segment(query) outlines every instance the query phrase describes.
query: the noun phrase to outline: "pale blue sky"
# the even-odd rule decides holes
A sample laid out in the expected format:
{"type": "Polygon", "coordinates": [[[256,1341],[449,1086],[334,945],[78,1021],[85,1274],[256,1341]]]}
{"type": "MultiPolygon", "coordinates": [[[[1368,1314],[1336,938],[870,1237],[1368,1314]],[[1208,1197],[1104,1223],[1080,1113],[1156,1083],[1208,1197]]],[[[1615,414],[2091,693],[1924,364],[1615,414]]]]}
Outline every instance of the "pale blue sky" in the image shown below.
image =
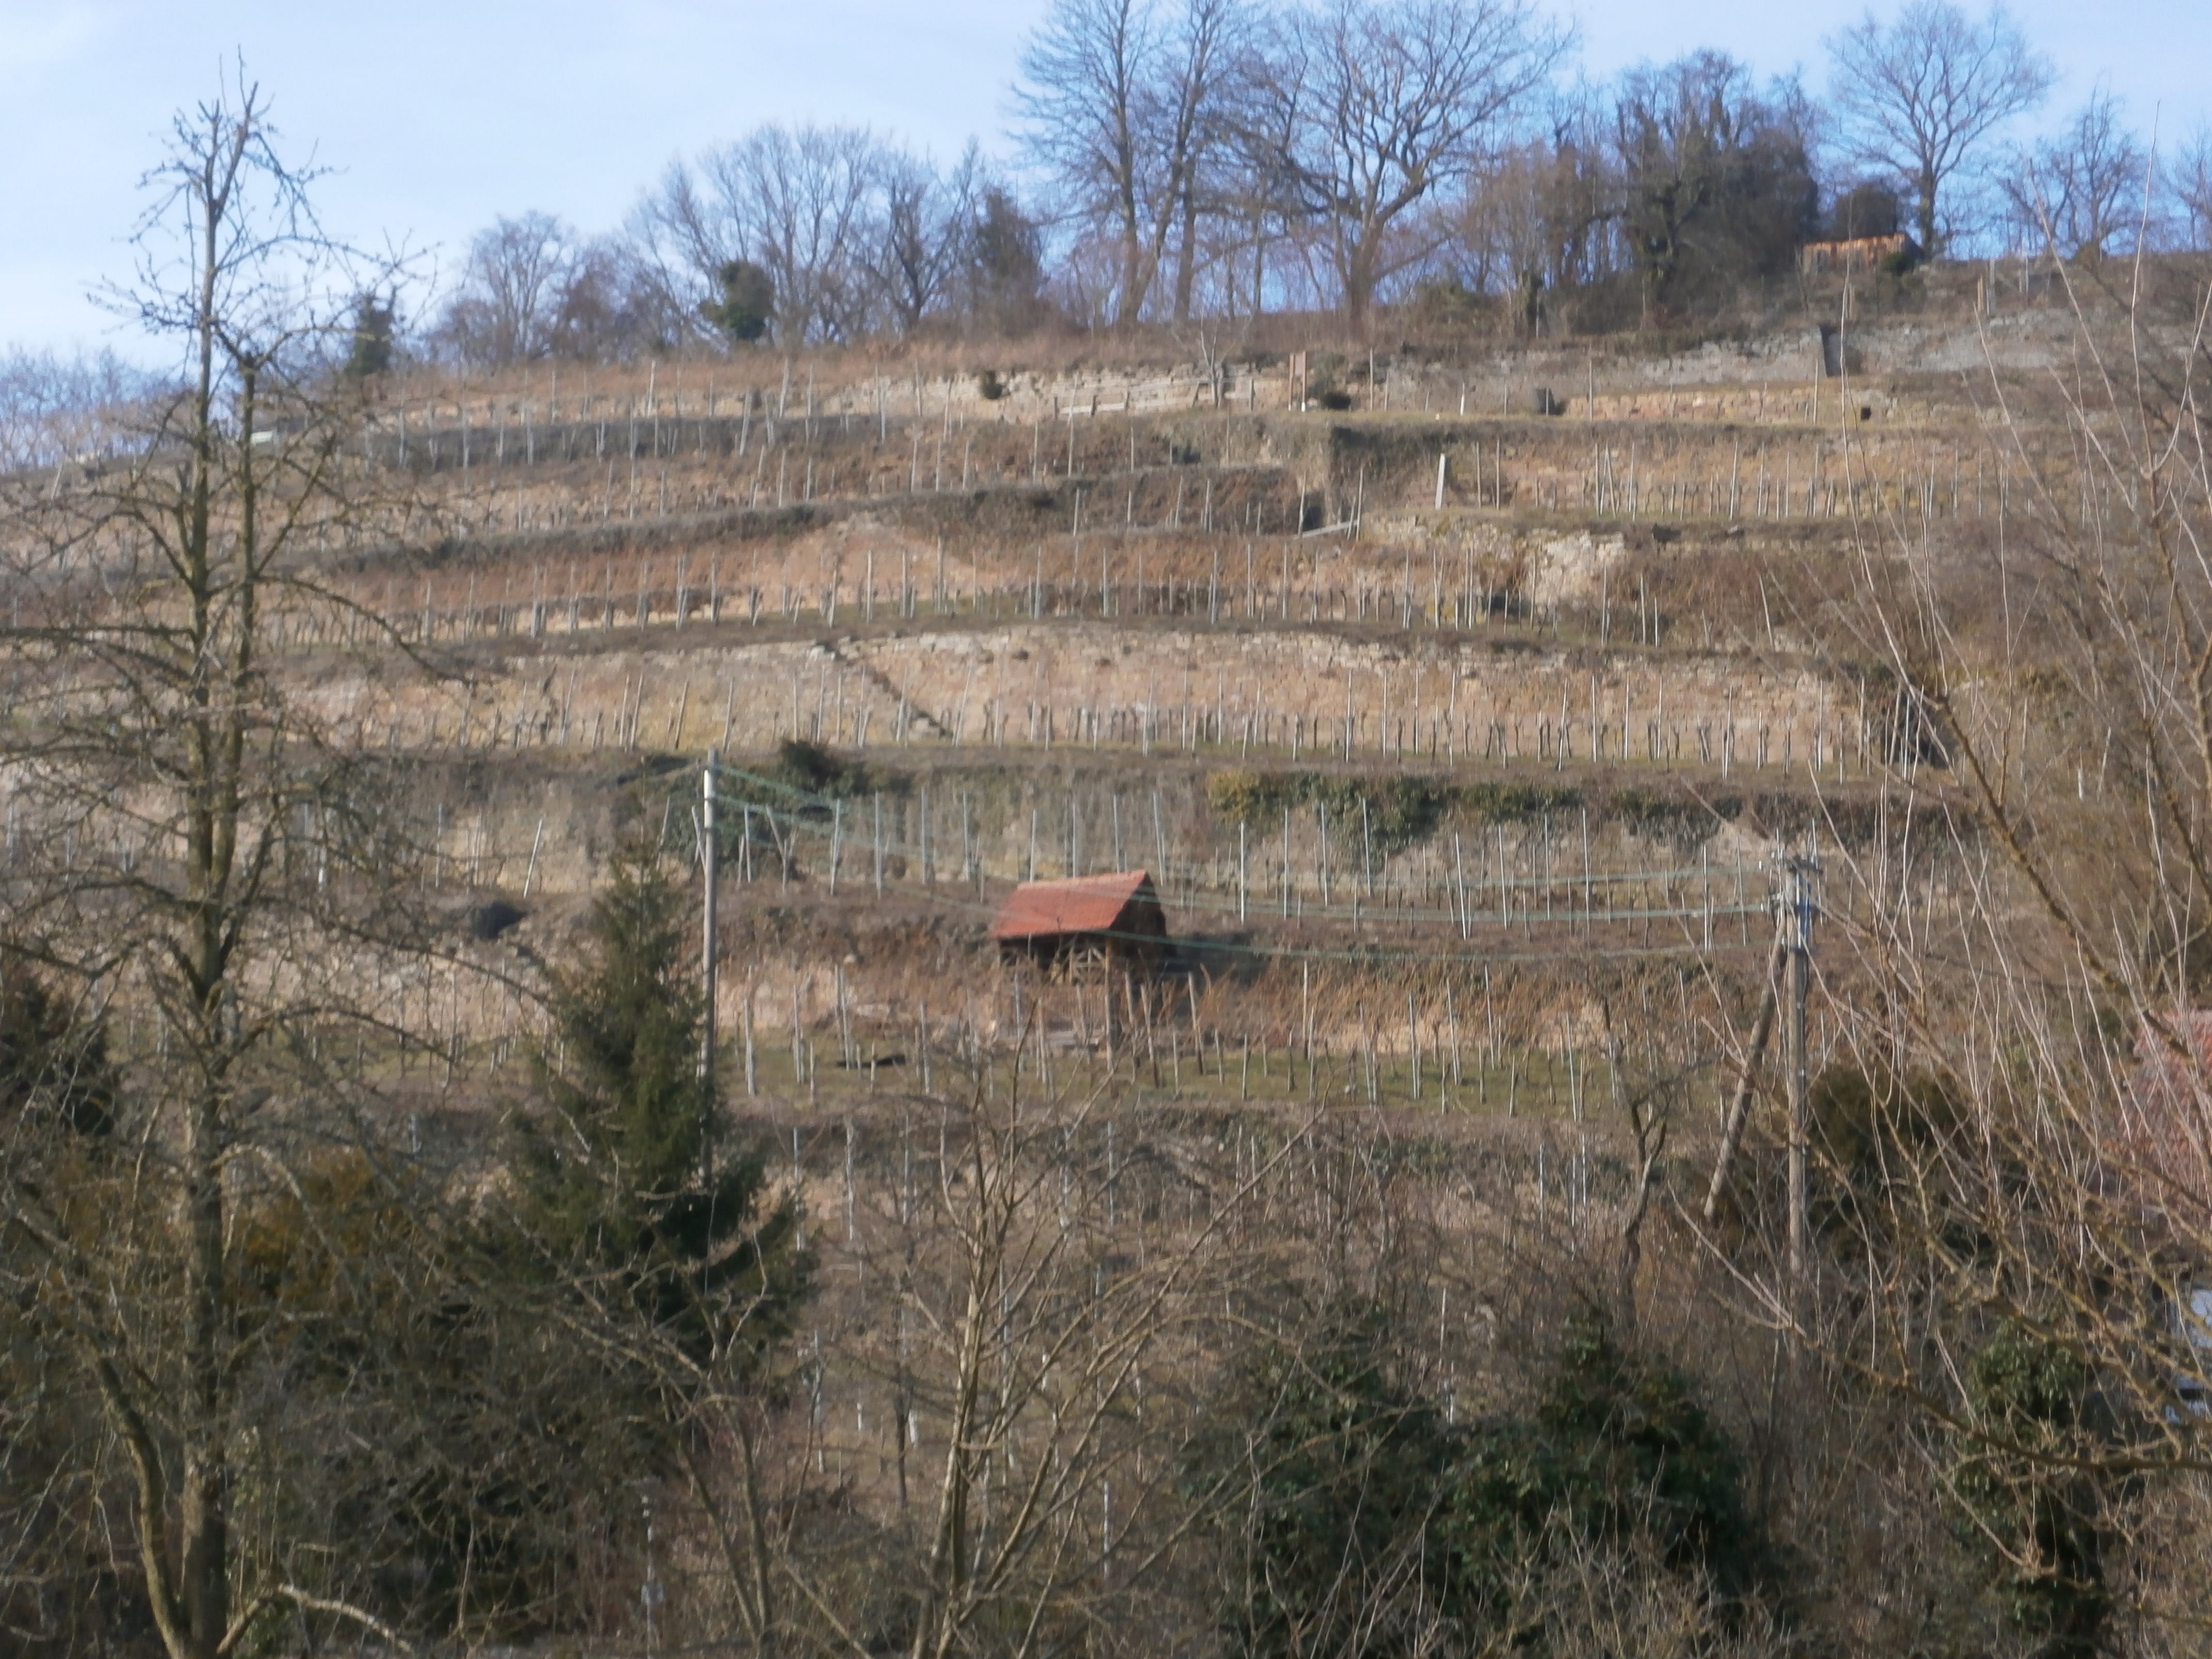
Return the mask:
{"type": "MultiPolygon", "coordinates": [[[[106,341],[109,325],[83,298],[99,277],[123,274],[137,175],[155,157],[169,113],[211,91],[226,61],[242,49],[292,146],[340,170],[320,192],[327,222],[356,240],[400,240],[451,256],[493,215],[543,207],[590,231],[613,227],[667,161],[770,118],[865,122],[951,156],[971,134],[1001,147],[1006,95],[1022,37],[1045,0],[951,0],[924,6],[887,0],[0,0],[0,342],[66,349],[106,341]]],[[[2100,75],[2128,100],[2133,121],[2176,137],[2212,114],[2212,27],[2203,0],[2022,0],[2013,11],[2066,74],[2050,114],[2079,102],[2100,75]]],[[[1731,51],[1765,73],[1802,65],[1820,86],[1822,38],[1862,14],[1863,1],[1576,0],[1558,9],[1580,27],[1585,72],[1601,77],[1629,63],[1709,45],[1731,51]]]]}

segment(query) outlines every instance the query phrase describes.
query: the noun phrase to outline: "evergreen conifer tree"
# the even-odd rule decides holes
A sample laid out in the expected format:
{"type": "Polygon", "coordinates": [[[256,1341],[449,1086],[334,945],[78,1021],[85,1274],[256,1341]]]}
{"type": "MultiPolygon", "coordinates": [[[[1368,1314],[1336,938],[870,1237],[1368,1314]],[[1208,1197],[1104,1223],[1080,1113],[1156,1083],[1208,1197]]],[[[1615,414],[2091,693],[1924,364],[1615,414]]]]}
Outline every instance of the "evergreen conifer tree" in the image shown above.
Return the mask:
{"type": "Polygon", "coordinates": [[[684,897],[653,847],[632,842],[618,851],[592,914],[590,950],[580,966],[556,978],[554,1003],[560,1048],[543,1075],[544,1108],[525,1119],[517,1162],[519,1217],[537,1248],[560,1271],[604,1281],[611,1276],[654,1325],[677,1328],[688,1346],[719,1346],[737,1325],[755,1348],[781,1331],[806,1282],[794,1199],[769,1194],[760,1158],[726,1146],[710,1087],[699,1071],[704,1010],[700,989],[687,971],[690,939],[684,897]]]}

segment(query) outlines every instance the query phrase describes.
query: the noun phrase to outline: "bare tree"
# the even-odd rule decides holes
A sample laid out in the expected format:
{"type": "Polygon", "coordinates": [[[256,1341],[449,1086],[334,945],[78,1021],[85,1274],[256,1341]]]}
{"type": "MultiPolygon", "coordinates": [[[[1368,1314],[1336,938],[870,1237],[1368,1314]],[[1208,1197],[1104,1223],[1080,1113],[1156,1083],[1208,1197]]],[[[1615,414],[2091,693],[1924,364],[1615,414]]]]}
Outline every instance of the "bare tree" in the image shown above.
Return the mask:
{"type": "Polygon", "coordinates": [[[350,531],[389,535],[362,479],[351,385],[339,376],[355,296],[390,282],[392,270],[365,272],[319,229],[305,174],[283,160],[258,89],[244,82],[176,118],[139,238],[137,281],[106,295],[118,313],[179,354],[177,389],[153,403],[129,453],[59,487],[12,495],[4,520],[7,693],[15,714],[0,750],[15,817],[41,832],[16,844],[8,869],[7,942],[100,1004],[121,998],[159,1034],[124,1073],[108,1158],[89,1153],[60,1186],[13,1155],[0,1168],[9,1294],[98,1401],[134,1498],[127,1547],[170,1659],[226,1659],[283,1604],[349,1611],[328,1571],[295,1545],[262,1548],[283,1454],[276,1425],[284,1391],[269,1386],[299,1328],[257,1299],[250,1240],[257,1198],[288,1186],[354,1121],[317,1057],[336,1030],[368,1031],[366,990],[404,958],[405,842],[386,811],[398,792],[383,763],[349,744],[288,686],[282,645],[289,629],[342,605],[314,576],[313,553],[350,531]]]}
{"type": "Polygon", "coordinates": [[[1724,54],[1703,51],[1662,67],[1639,69],[1624,77],[1617,106],[1617,155],[1622,222],[1643,272],[1646,316],[1674,302],[1699,277],[1710,283],[1771,276],[1784,269],[1814,228],[1819,202],[1804,134],[1790,115],[1795,101],[1786,83],[1766,99],[1755,94],[1746,70],[1724,54]]]}
{"type": "Polygon", "coordinates": [[[160,380],[122,361],[111,351],[71,359],[16,349],[0,356],[0,466],[15,469],[110,456],[136,440],[146,399],[161,388],[160,380]]]}
{"type": "Polygon", "coordinates": [[[776,337],[781,342],[851,338],[865,329],[870,297],[865,261],[875,238],[884,161],[879,143],[862,128],[768,125],[701,157],[696,165],[677,162],[641,207],[633,228],[671,294],[687,297],[691,313],[719,295],[721,273],[738,260],[752,261],[768,270],[774,283],[776,337]]]}
{"type": "Polygon", "coordinates": [[[1177,220],[1173,316],[1178,323],[1189,320],[1202,251],[1201,219],[1215,211],[1218,198],[1218,173],[1231,124],[1229,99],[1242,88],[1237,71],[1240,46],[1253,25],[1244,0],[1188,0],[1170,37],[1166,73],[1152,93],[1152,123],[1168,161],[1169,192],[1177,220]]]}
{"type": "Polygon", "coordinates": [[[502,217],[473,239],[458,283],[428,335],[433,350],[467,368],[495,368],[549,358],[599,360],[671,348],[697,334],[700,321],[695,307],[684,301],[672,305],[657,271],[631,240],[617,235],[585,238],[552,215],[533,211],[514,218],[502,217]]]}
{"type": "Polygon", "coordinates": [[[1935,843],[1890,833],[1826,866],[1824,975],[1869,988],[1837,1005],[1843,1040],[1832,1071],[1812,1089],[1814,1237],[1803,1274],[1770,1279],[1753,1297],[1840,1379],[1863,1376],[1891,1391],[1916,1421],[1944,1501],[1972,1529],[2010,1624],[2048,1652],[2103,1651],[2131,1623],[2148,1647],[2195,1624],[2197,1598],[2177,1553],[2204,1529],[2203,1426],[2212,1310],[2212,1019],[2202,1009],[2212,846],[2207,778],[2212,720],[2202,688],[2212,615],[2205,561],[2212,494],[2189,382],[2202,290],[2112,297],[2068,272],[2077,376],[1987,375],[1985,466],[2002,482],[1984,520],[1933,530],[1901,514],[1862,533],[1836,615],[1838,652],[1885,661],[1904,696],[1942,732],[1940,781],[1915,776],[1918,752],[1888,783],[1889,810],[1940,800],[1935,843]]]}
{"type": "Polygon", "coordinates": [[[1202,173],[1224,140],[1225,95],[1240,33],[1249,24],[1243,0],[1188,0],[1170,21],[1147,0],[1060,0],[1025,46],[1015,96],[1024,147],[1033,163],[1055,180],[1073,220],[1117,243],[1118,279],[1114,319],[1124,325],[1140,316],[1174,241],[1177,248],[1174,309],[1178,319],[1188,317],[1199,255],[1202,173]]]}
{"type": "Polygon", "coordinates": [[[1278,95],[1278,88],[1297,85],[1303,76],[1294,64],[1298,44],[1279,18],[1264,17],[1246,31],[1231,74],[1226,135],[1211,190],[1232,269],[1239,258],[1249,260],[1249,270],[1231,275],[1231,287],[1243,291],[1250,315],[1258,316],[1267,307],[1269,253],[1312,215],[1292,163],[1303,104],[1297,98],[1278,95]]]}
{"type": "Polygon", "coordinates": [[[2063,257],[2095,257],[2119,250],[2135,234],[2148,229],[2148,156],[2122,121],[2120,101],[2102,89],[2094,94],[2060,135],[2023,153],[2000,185],[2016,232],[2028,243],[2048,246],[2063,257]]]}
{"type": "Polygon", "coordinates": [[[1919,244],[1930,253],[1938,252],[1953,228],[1946,212],[1948,192],[1998,127],[2040,103],[2054,78],[2051,64],[2037,53],[2000,5],[1977,24],[1953,0],[1908,0],[1894,22],[1886,27],[1870,15],[1828,42],[1833,65],[1832,97],[1844,121],[1847,142],[1857,160],[1899,180],[1913,193],[1919,244]]]}
{"type": "Polygon", "coordinates": [[[700,322],[697,311],[677,307],[634,243],[619,234],[596,237],[575,248],[565,274],[551,329],[551,355],[585,361],[623,358],[645,352],[672,350],[693,337],[700,322]]]}
{"type": "Polygon", "coordinates": [[[1293,20],[1293,52],[1273,65],[1260,95],[1279,112],[1272,124],[1291,136],[1283,162],[1313,210],[1326,220],[1345,313],[1355,325],[1364,325],[1380,286],[1442,244],[1444,228],[1413,229],[1415,209],[1470,176],[1511,112],[1544,83],[1567,49],[1570,39],[1517,0],[1339,0],[1327,10],[1293,20]]]}
{"type": "MultiPolygon", "coordinates": [[[[866,1279],[895,1287],[896,1311],[867,1331],[868,1366],[890,1389],[902,1522],[910,1526],[912,1622],[902,1638],[911,1659],[944,1659],[985,1643],[1014,1656],[1057,1650],[1087,1627],[1103,1638],[1154,1589],[1193,1537],[1193,1517],[1179,1492],[1182,1450],[1197,1426],[1187,1392],[1249,1265],[1239,1224],[1288,1152],[1247,1155],[1240,1137],[1233,1169],[1214,1167],[1212,1151],[1152,1141],[1111,1085],[1081,1099],[1048,1096],[1033,1077],[1008,1080],[1003,1054],[986,1054],[963,1101],[920,1101],[880,1212],[860,1223],[866,1279]]],[[[828,1564],[796,1559],[784,1569],[797,1594],[857,1653],[868,1636],[824,1589],[828,1564]]]]}
{"type": "Polygon", "coordinates": [[[2199,251],[2212,249],[2212,127],[2199,127],[2162,169],[2166,191],[2171,199],[2175,230],[2187,247],[2199,251]]]}
{"type": "Polygon", "coordinates": [[[1495,293],[1516,289],[1533,276],[1540,288],[1550,273],[1550,233],[1544,188],[1552,177],[1553,154],[1549,144],[1534,142],[1512,147],[1474,179],[1455,212],[1454,232],[1464,282],[1477,293],[1495,293]]]}
{"type": "Polygon", "coordinates": [[[574,232],[554,215],[533,210],[513,218],[502,216],[473,239],[458,289],[434,331],[438,341],[471,367],[497,367],[548,356],[555,345],[562,306],[583,253],[574,232]]]}
{"type": "Polygon", "coordinates": [[[1621,213],[1621,184],[1612,147],[1594,125],[1598,111],[1571,111],[1559,118],[1549,137],[1517,144],[1479,173],[1453,214],[1453,234],[1467,283],[1480,292],[1510,292],[1516,301],[1516,324],[1525,331],[1540,331],[1545,289],[1601,282],[1632,263],[1621,213]]]}
{"type": "Polygon", "coordinates": [[[927,157],[896,153],[885,155],[881,173],[881,221],[865,256],[878,300],[894,328],[908,334],[954,299],[972,246],[980,196],[985,187],[981,153],[972,143],[950,174],[941,174],[927,157]]]}
{"type": "Polygon", "coordinates": [[[1469,180],[1466,194],[1452,213],[1452,228],[1465,280],[1480,292],[1513,292],[1519,327],[1534,333],[1544,318],[1546,289],[1599,283],[1626,267],[1632,257],[1625,233],[1617,152],[1619,110],[1585,89],[1559,100],[1547,121],[1547,131],[1508,148],[1469,180]]]}
{"type": "Polygon", "coordinates": [[[680,161],[672,163],[659,183],[646,192],[625,223],[625,234],[660,311],[678,320],[692,340],[711,340],[715,331],[706,309],[722,299],[722,275],[732,264],[747,258],[746,245],[732,204],[716,200],[692,167],[680,161]]]}

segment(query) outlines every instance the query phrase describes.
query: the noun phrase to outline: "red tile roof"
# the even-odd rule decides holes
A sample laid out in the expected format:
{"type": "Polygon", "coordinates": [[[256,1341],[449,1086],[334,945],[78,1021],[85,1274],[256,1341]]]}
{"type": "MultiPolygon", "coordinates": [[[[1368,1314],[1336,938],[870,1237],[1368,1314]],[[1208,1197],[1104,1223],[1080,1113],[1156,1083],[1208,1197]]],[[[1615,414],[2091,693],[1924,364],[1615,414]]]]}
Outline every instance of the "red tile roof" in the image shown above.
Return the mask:
{"type": "Polygon", "coordinates": [[[1023,884],[1006,899],[990,927],[990,937],[1001,940],[1035,938],[1066,933],[1125,931],[1128,911],[1141,900],[1157,907],[1158,902],[1146,872],[1136,871],[1105,875],[1023,884]]]}

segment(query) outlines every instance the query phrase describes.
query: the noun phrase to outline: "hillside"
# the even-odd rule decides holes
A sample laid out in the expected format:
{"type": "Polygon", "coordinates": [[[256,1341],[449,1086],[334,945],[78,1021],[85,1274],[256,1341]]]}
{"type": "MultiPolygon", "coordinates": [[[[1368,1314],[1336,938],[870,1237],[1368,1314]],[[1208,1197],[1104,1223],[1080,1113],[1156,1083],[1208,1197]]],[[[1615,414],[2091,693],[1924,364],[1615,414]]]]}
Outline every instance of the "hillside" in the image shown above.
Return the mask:
{"type": "MultiPolygon", "coordinates": [[[[1606,1622],[1693,1631],[1702,1650],[1778,1653],[1803,1630],[1893,1651],[1939,1603],[1952,1633],[2008,1631],[2002,1584],[1926,1487],[1927,1445],[1971,1469],[1979,1441],[1914,1402],[1949,1389],[1977,1412],[2062,1239],[2100,1240],[2085,1285],[2189,1271],[2194,1152],[2133,1078],[2169,982],[2098,930],[2159,939],[2196,847],[2183,671],[2194,579],[2136,550],[2185,546],[2201,501],[2140,507],[2124,457],[2166,393],[2098,400],[2100,367],[2189,359],[2162,313],[1943,267],[1729,338],[1474,342],[1212,353],[981,341],[906,356],[763,351],[465,380],[421,368],[295,392],[229,453],[235,486],[194,542],[188,449],[167,436],[13,480],[7,839],[15,1050],[81,1042],[20,1090],[29,1306],[58,1295],[87,1350],[167,1377],[173,1255],[187,1235],[234,1267],[226,1331],[305,1550],[362,1536],[362,1565],[273,1592],[341,1629],[535,1643],[683,1639],[837,1654],[974,1639],[1019,1613],[1060,1639],[1212,1650],[1239,1551],[1342,1565],[1363,1608],[1544,1629],[1561,1652],[1606,1622]],[[1378,1558],[1237,1519],[1289,1467],[1293,1504],[1364,1514],[1370,1490],[1267,1439],[1343,1405],[1316,1442],[1363,1459],[1370,1407],[1425,1437],[1378,1558]],[[1170,939],[1114,929],[1038,957],[1000,948],[990,923],[1018,883],[1144,871],[1170,939]],[[1589,1458],[1711,1459],[1681,1538],[1589,1458]],[[695,1079],[705,777],[718,815],[711,1076],[695,1079]],[[1484,1459],[1542,1444],[1544,1503],[1591,1504],[1572,1554],[1484,1459]],[[143,1228],[118,1128],[147,1156],[214,1172],[143,1228]],[[1452,1577],[1404,1577],[1449,1528],[1452,1577]],[[188,1233],[217,1192],[236,1225],[188,1233]],[[46,980],[97,994],[52,1015],[46,980]]],[[[20,1592],[137,1614],[138,1577],[30,1551],[20,1592]]],[[[2084,1288],[2079,1322],[2118,1374],[2167,1328],[2084,1288]]],[[[24,1437],[61,1467],[83,1407],[38,1395],[24,1437]]],[[[55,1506],[83,1538],[124,1477],[110,1458],[55,1506]]],[[[2185,1440],[2167,1376],[2144,1373],[2132,1419],[2185,1440]]]]}
{"type": "MultiPolygon", "coordinates": [[[[551,951],[642,775],[665,775],[672,842],[689,842],[700,761],[718,750],[757,817],[726,901],[721,1025],[836,1027],[846,1046],[896,1042],[934,986],[935,1018],[1006,1025],[1008,985],[981,938],[992,906],[1018,878],[1150,868],[1199,983],[1204,1045],[1449,1055],[1456,1105],[1480,1072],[1546,1060],[1591,1022],[1532,986],[1594,960],[1698,966],[1702,995],[1759,970],[1777,855],[1840,840],[1864,858],[1946,787],[1922,769],[1889,664],[1836,643],[1835,605],[1857,561],[1929,531],[1966,543],[1998,512],[1984,393],[1961,366],[1980,348],[1972,319],[1917,316],[1858,331],[1850,377],[1825,377],[1817,329],[1648,360],[1538,349],[1459,362],[1346,363],[1350,408],[1304,410],[1284,361],[1019,372],[985,360],[900,382],[832,357],[691,364],[644,377],[544,372],[487,387],[404,381],[381,395],[368,449],[406,485],[420,550],[357,546],[330,558],[324,577],[435,672],[403,674],[321,622],[286,665],[315,706],[366,744],[417,755],[428,769],[413,808],[443,884],[527,913],[513,939],[551,951]],[[1306,1024],[1290,988],[1315,970],[1412,988],[1414,1018],[1340,1008],[1306,1024]],[[1480,971],[1532,985],[1515,1027],[1446,1034],[1480,971]],[[824,751],[812,806],[774,793],[781,744],[824,751]]],[[[2069,320],[2041,301],[1990,319],[2026,371],[2063,348],[2069,320]]]]}

